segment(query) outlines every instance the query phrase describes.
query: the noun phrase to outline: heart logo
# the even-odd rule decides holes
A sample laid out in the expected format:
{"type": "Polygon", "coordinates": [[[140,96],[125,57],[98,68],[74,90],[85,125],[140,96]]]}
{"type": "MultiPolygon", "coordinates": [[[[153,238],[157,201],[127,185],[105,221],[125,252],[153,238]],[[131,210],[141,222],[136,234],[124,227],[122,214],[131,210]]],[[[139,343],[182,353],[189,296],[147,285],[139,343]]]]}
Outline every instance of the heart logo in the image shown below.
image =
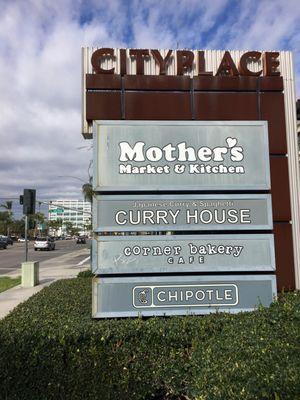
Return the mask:
{"type": "Polygon", "coordinates": [[[227,143],[229,148],[230,148],[234,147],[237,143],[237,139],[235,138],[228,137],[226,140],[227,143]]]}

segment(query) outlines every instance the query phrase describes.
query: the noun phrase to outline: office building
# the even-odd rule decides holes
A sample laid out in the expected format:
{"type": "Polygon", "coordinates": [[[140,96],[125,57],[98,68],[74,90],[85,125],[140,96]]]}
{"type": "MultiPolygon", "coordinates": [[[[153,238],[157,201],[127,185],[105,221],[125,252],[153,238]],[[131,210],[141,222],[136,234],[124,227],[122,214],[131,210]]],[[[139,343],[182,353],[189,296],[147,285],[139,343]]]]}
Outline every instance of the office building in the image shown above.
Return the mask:
{"type": "Polygon", "coordinates": [[[62,227],[56,230],[57,235],[66,234],[66,223],[68,222],[72,223],[73,227],[79,229],[79,234],[89,233],[89,227],[91,223],[91,203],[86,201],[78,200],[63,199],[61,200],[54,200],[49,204],[48,217],[48,221],[55,221],[59,219],[63,220],[62,221],[62,227]]]}

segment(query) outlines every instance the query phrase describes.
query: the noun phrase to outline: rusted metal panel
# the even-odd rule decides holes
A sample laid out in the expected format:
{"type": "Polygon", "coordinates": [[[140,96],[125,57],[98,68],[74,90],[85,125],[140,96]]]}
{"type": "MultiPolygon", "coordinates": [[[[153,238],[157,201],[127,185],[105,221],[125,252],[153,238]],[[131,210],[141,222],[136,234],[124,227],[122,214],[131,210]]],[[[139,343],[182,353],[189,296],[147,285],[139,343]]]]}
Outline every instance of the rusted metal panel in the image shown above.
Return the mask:
{"type": "Polygon", "coordinates": [[[105,119],[108,118],[114,120],[118,120],[122,118],[121,109],[121,92],[88,92],[86,96],[87,100],[87,120],[105,119]]]}
{"type": "Polygon", "coordinates": [[[157,92],[125,92],[125,115],[127,120],[187,120],[192,119],[191,102],[190,94],[183,92],[179,93],[157,92]]]}
{"type": "Polygon", "coordinates": [[[86,77],[86,86],[87,90],[104,89],[121,89],[121,76],[119,75],[111,75],[91,74],[87,74],[86,77]]]}
{"type": "Polygon", "coordinates": [[[194,90],[207,91],[257,91],[257,77],[246,77],[238,76],[234,77],[230,76],[199,76],[193,78],[193,82],[194,90]]]}
{"type": "Polygon", "coordinates": [[[246,92],[251,91],[283,91],[283,81],[282,77],[262,77],[240,76],[193,76],[193,82],[194,90],[207,91],[242,91],[246,92]]]}
{"type": "Polygon", "coordinates": [[[271,77],[260,77],[259,80],[259,90],[262,91],[283,91],[283,80],[282,76],[275,76],[271,77]]]}
{"type": "MultiPolygon", "coordinates": [[[[228,76],[196,76],[191,79],[189,76],[143,75],[124,75],[124,88],[130,90],[153,90],[186,91],[191,89],[192,85],[194,90],[207,91],[283,91],[283,82],[282,77],[256,77],[240,76],[234,77],[228,76]]],[[[121,75],[113,74],[86,74],[86,90],[103,89],[121,89],[121,75]]]]}
{"type": "Polygon", "coordinates": [[[124,78],[124,90],[152,90],[185,91],[189,91],[191,88],[191,79],[186,76],[161,76],[126,75],[124,78]]]}
{"type": "Polygon", "coordinates": [[[269,129],[269,134],[270,154],[286,154],[287,150],[285,123],[284,94],[280,93],[262,93],[260,96],[260,102],[261,106],[260,109],[261,113],[260,115],[260,119],[268,121],[269,129]]]}
{"type": "Polygon", "coordinates": [[[196,93],[194,98],[195,104],[195,119],[200,120],[258,120],[257,93],[196,93]]]}
{"type": "Polygon", "coordinates": [[[274,226],[275,253],[276,265],[276,273],[277,279],[278,291],[285,290],[295,290],[295,275],[293,253],[292,225],[289,223],[275,223],[274,226]]]}
{"type": "Polygon", "coordinates": [[[288,162],[287,157],[283,156],[277,157],[279,156],[272,157],[271,155],[270,159],[271,181],[272,202],[273,216],[273,221],[287,221],[287,222],[291,220],[291,209],[290,204],[289,185],[288,162]]]}

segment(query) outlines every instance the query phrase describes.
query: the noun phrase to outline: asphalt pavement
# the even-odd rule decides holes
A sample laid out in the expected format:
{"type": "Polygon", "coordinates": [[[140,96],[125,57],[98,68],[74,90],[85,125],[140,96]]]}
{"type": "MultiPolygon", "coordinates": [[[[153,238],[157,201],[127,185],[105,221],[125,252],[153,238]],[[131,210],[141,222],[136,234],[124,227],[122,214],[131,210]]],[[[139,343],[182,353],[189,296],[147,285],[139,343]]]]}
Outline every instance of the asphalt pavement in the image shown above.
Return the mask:
{"type": "MultiPolygon", "coordinates": [[[[28,261],[38,261],[41,263],[39,267],[43,268],[43,261],[49,260],[70,253],[77,251],[81,249],[89,249],[90,244],[89,240],[86,245],[82,244],[76,244],[76,240],[60,240],[55,242],[55,250],[51,251],[34,251],[34,242],[30,240],[29,244],[28,261]]],[[[21,263],[25,261],[25,243],[15,243],[11,246],[10,244],[6,249],[0,251],[0,276],[8,276],[12,275],[21,274],[21,263]]],[[[78,263],[80,260],[78,257],[78,263]]]]}
{"type": "MultiPolygon", "coordinates": [[[[67,279],[76,277],[79,272],[88,268],[90,264],[89,253],[90,255],[89,249],[85,246],[78,246],[77,248],[73,246],[73,250],[59,256],[55,256],[50,259],[43,260],[39,265],[39,284],[34,287],[23,287],[19,285],[0,293],[0,319],[5,317],[7,315],[19,304],[25,301],[30,297],[48,285],[59,279],[67,279]]],[[[20,275],[21,271],[16,270],[8,275],[12,276],[20,275]]],[[[72,246],[67,245],[66,248],[70,249],[72,246]]],[[[54,253],[54,251],[46,253],[54,253]]]]}

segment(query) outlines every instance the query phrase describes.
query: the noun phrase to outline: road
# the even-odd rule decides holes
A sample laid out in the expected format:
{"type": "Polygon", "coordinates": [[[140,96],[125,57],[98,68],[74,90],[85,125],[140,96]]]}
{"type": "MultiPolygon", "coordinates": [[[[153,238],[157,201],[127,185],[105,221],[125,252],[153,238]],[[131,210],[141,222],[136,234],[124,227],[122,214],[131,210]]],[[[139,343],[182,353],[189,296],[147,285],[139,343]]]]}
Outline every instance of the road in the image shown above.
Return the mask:
{"type": "MultiPolygon", "coordinates": [[[[42,267],[42,261],[48,260],[53,258],[85,248],[89,248],[90,245],[89,240],[86,245],[80,244],[76,244],[76,240],[62,240],[54,242],[56,247],[54,251],[34,251],[33,241],[29,242],[28,261],[37,261],[41,262],[40,267],[42,267]]],[[[13,246],[8,246],[6,250],[0,250],[0,276],[9,274],[14,272],[18,270],[21,272],[21,263],[25,261],[25,243],[14,243],[13,246]]],[[[78,264],[81,260],[82,256],[78,261],[78,264]]]]}

